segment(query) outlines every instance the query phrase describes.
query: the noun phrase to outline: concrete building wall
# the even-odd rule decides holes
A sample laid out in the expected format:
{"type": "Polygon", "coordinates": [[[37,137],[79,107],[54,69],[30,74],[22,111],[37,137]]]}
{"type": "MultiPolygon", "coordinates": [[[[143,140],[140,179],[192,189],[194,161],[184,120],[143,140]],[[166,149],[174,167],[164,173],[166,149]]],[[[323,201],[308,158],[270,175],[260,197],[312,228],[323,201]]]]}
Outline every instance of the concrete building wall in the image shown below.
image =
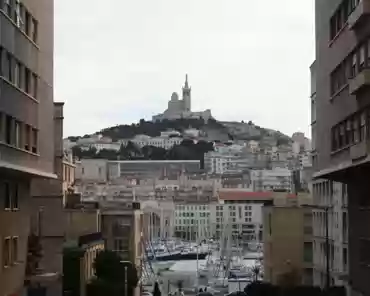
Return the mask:
{"type": "MultiPolygon", "coordinates": [[[[10,1],[12,5],[9,9],[0,0],[0,57],[1,61],[0,78],[0,127],[0,177],[2,181],[1,200],[10,198],[9,191],[4,188],[4,181],[8,181],[12,188],[18,187],[17,192],[13,192],[12,196],[18,195],[18,211],[12,205],[9,210],[0,210],[0,224],[1,254],[5,254],[9,244],[4,242],[9,238],[13,244],[15,238],[19,238],[11,254],[17,254],[18,262],[6,268],[0,267],[0,295],[7,295],[20,294],[24,283],[26,258],[30,219],[28,206],[30,201],[30,183],[32,177],[54,177],[54,161],[53,72],[53,58],[54,32],[53,19],[54,1],[44,0],[37,1],[27,0],[22,1],[23,7],[19,16],[15,14],[14,1],[10,1]],[[20,17],[25,25],[27,21],[30,31],[26,32],[20,17]],[[26,11],[29,17],[25,19],[26,11]],[[37,23],[36,31],[34,24],[37,23]]],[[[3,266],[5,255],[0,258],[3,266]]]]}
{"type": "Polygon", "coordinates": [[[175,207],[175,219],[174,224],[176,237],[186,238],[190,240],[200,240],[207,239],[212,236],[211,232],[210,215],[210,204],[176,204],[175,207]]]}
{"type": "Polygon", "coordinates": [[[102,210],[102,232],[105,242],[106,249],[117,252],[121,256],[122,260],[127,260],[132,262],[138,267],[140,266],[142,257],[142,241],[143,222],[142,211],[138,210],[108,209],[106,208],[102,210]]]}
{"type": "Polygon", "coordinates": [[[82,160],[77,163],[76,162],[76,167],[75,176],[76,180],[88,181],[97,182],[106,182],[108,178],[108,162],[107,160],[99,159],[82,159],[82,160]]]}
{"type": "Polygon", "coordinates": [[[214,203],[210,205],[210,231],[213,236],[220,237],[226,223],[232,224],[232,229],[237,233],[242,233],[245,241],[258,241],[262,239],[262,227],[263,223],[262,218],[262,208],[263,204],[262,202],[250,200],[244,201],[235,201],[225,204],[223,200],[218,204],[214,203]]]}
{"type": "Polygon", "coordinates": [[[264,227],[263,238],[265,280],[274,284],[279,284],[282,276],[287,273],[293,272],[297,275],[299,283],[312,284],[312,221],[311,210],[299,207],[291,206],[268,206],[263,208],[263,223],[264,227]]]}
{"type": "Polygon", "coordinates": [[[67,241],[72,240],[77,240],[79,236],[102,231],[101,230],[101,218],[99,210],[89,209],[64,209],[65,217],[65,225],[66,231],[65,236],[67,241]]]}
{"type": "MultiPolygon", "coordinates": [[[[344,279],[348,274],[348,268],[349,264],[348,257],[348,223],[347,200],[347,194],[346,185],[341,183],[324,180],[315,180],[313,186],[314,203],[318,206],[325,206],[330,207],[328,214],[328,222],[330,243],[329,250],[329,260],[331,275],[331,283],[335,285],[345,285],[349,284],[344,279]]],[[[324,287],[326,283],[326,251],[325,232],[326,222],[325,211],[321,209],[314,209],[313,214],[313,227],[314,239],[313,243],[314,259],[314,284],[319,286],[324,287]]]]}
{"type": "Polygon", "coordinates": [[[0,265],[0,295],[9,295],[13,293],[18,293],[22,290],[24,279],[25,267],[27,251],[27,242],[28,238],[30,221],[29,218],[29,205],[30,201],[29,188],[30,187],[28,179],[19,180],[18,187],[18,209],[8,209],[4,210],[3,205],[5,205],[6,196],[5,195],[5,185],[4,181],[10,176],[8,175],[0,174],[0,203],[2,206],[0,213],[0,236],[1,240],[0,249],[0,265]],[[11,256],[15,256],[19,258],[16,260],[9,260],[10,262],[8,267],[4,267],[6,260],[11,256]],[[15,237],[17,240],[17,246],[13,245],[15,237]],[[4,241],[9,239],[10,241],[7,246],[4,241]]]}
{"type": "Polygon", "coordinates": [[[315,4],[316,50],[316,122],[315,126],[317,159],[316,170],[314,177],[347,184],[348,192],[348,202],[349,280],[352,291],[362,295],[370,295],[370,271],[367,267],[370,263],[370,258],[368,254],[370,235],[370,229],[362,226],[370,224],[370,216],[364,208],[368,208],[370,204],[369,194],[370,190],[367,179],[369,172],[369,119],[369,73],[368,68],[369,62],[368,46],[370,29],[368,16],[369,6],[368,1],[349,1],[345,0],[321,1],[316,0],[315,4]]]}

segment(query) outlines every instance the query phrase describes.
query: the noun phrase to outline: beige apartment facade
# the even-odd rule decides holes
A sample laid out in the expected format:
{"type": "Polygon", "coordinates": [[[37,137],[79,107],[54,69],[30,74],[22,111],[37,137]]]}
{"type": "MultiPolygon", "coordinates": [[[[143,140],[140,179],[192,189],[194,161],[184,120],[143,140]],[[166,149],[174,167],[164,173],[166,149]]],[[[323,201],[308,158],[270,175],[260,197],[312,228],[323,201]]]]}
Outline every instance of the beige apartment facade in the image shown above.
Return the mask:
{"type": "Polygon", "coordinates": [[[294,272],[296,284],[303,284],[312,285],[313,278],[312,261],[312,209],[299,204],[295,197],[288,197],[284,205],[281,199],[278,205],[271,204],[263,206],[263,225],[264,231],[263,235],[264,249],[264,262],[265,280],[274,284],[283,284],[285,277],[294,272]]]}
{"type": "Polygon", "coordinates": [[[101,211],[101,227],[106,249],[114,251],[121,257],[123,261],[129,261],[136,265],[139,271],[142,263],[143,233],[143,226],[144,216],[142,211],[140,208],[140,203],[133,202],[132,204],[127,204],[110,202],[100,203],[101,211]]]}

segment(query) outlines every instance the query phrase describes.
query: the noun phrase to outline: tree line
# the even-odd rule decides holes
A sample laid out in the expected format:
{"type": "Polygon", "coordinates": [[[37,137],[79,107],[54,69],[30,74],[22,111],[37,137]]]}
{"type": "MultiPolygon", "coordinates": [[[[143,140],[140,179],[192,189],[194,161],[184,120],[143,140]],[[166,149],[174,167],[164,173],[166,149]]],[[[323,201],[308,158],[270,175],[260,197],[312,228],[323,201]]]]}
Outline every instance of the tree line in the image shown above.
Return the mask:
{"type": "Polygon", "coordinates": [[[72,151],[73,155],[79,159],[89,158],[96,159],[121,160],[203,160],[205,152],[206,153],[214,150],[213,146],[213,142],[210,142],[201,140],[196,143],[193,140],[185,139],[178,145],[174,145],[171,149],[167,149],[148,145],[141,148],[134,144],[133,142],[129,141],[127,145],[122,145],[118,151],[114,150],[104,149],[97,151],[97,149],[93,147],[87,150],[82,149],[78,146],[73,146],[72,151]]]}
{"type": "MultiPolygon", "coordinates": [[[[95,134],[101,134],[104,136],[112,138],[113,142],[122,139],[127,139],[134,138],[136,135],[143,134],[147,135],[151,137],[158,137],[162,131],[165,131],[171,129],[181,132],[189,128],[201,129],[206,126],[213,128],[220,129],[225,129],[225,127],[219,122],[214,119],[209,119],[206,124],[205,119],[189,119],[184,118],[180,119],[172,120],[165,119],[161,121],[151,122],[153,121],[146,121],[142,119],[137,123],[133,123],[129,125],[125,124],[107,128],[103,129],[95,134]]],[[[76,141],[81,138],[87,138],[91,135],[85,135],[82,137],[69,137],[68,139],[72,141],[76,141]]]]}

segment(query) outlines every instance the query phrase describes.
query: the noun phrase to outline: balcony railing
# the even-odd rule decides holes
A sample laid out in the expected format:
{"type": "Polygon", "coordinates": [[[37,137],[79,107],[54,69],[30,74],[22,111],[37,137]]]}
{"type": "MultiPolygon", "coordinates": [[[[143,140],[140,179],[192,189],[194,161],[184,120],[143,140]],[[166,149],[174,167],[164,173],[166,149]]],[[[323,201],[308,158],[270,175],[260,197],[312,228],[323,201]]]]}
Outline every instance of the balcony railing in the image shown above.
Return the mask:
{"type": "Polygon", "coordinates": [[[349,90],[350,94],[355,95],[360,91],[364,89],[365,87],[370,86],[370,69],[368,68],[366,68],[364,69],[351,79],[349,81],[349,90]]]}
{"type": "Polygon", "coordinates": [[[368,0],[361,0],[356,7],[349,16],[348,21],[348,25],[350,29],[355,30],[358,28],[362,27],[369,19],[370,13],[370,1],[368,0]]]}

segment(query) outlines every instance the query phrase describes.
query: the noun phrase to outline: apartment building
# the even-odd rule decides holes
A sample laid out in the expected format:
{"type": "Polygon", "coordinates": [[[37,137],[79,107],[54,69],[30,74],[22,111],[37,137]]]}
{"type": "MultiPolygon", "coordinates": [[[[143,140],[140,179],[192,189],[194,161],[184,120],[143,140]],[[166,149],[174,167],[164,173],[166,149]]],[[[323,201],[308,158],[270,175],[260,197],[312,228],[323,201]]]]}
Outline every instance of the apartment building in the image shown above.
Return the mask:
{"type": "Polygon", "coordinates": [[[0,251],[1,256],[0,281],[0,295],[17,295],[21,293],[23,286],[29,228],[28,206],[30,199],[30,184],[32,178],[56,178],[54,171],[54,133],[53,94],[53,1],[47,0],[31,1],[33,0],[14,1],[0,0],[0,25],[1,29],[0,42],[0,158],[0,196],[2,208],[0,212],[0,251]]]}
{"type": "Polygon", "coordinates": [[[368,0],[342,0],[322,1],[316,0],[315,14],[316,32],[316,60],[314,64],[314,78],[316,87],[315,98],[315,134],[314,166],[315,170],[314,178],[340,182],[347,185],[348,195],[348,222],[349,284],[353,295],[370,295],[370,252],[370,227],[363,227],[370,224],[370,187],[367,180],[370,159],[369,154],[370,123],[369,118],[369,87],[370,83],[369,66],[370,57],[369,44],[369,34],[370,30],[369,21],[370,4],[368,0]]]}
{"type": "Polygon", "coordinates": [[[210,226],[210,204],[195,204],[192,203],[188,204],[175,204],[175,222],[174,226],[175,230],[175,235],[184,239],[193,241],[207,239],[211,237],[210,226]]]}
{"type": "Polygon", "coordinates": [[[279,285],[283,283],[287,274],[292,274],[295,276],[294,280],[296,285],[302,284],[311,285],[313,281],[312,260],[312,208],[302,206],[309,199],[305,198],[301,202],[299,196],[292,196],[275,199],[272,203],[263,207],[263,226],[264,230],[263,235],[264,269],[264,279],[270,283],[279,285]]]}
{"type": "Polygon", "coordinates": [[[31,185],[31,200],[29,208],[31,217],[31,232],[39,236],[41,244],[43,248],[43,257],[41,260],[39,268],[49,272],[55,272],[62,275],[62,251],[63,247],[65,230],[63,206],[64,196],[63,185],[65,181],[63,172],[64,166],[64,157],[62,141],[63,129],[63,103],[54,103],[54,171],[57,176],[57,179],[48,179],[40,178],[32,180],[31,185]]]}
{"type": "Polygon", "coordinates": [[[264,203],[267,202],[272,201],[274,197],[273,192],[252,192],[247,190],[226,188],[219,191],[219,203],[210,205],[210,227],[212,235],[213,236],[218,238],[222,236],[225,224],[231,225],[232,233],[234,235],[242,235],[244,242],[254,242],[262,240],[263,225],[262,220],[262,208],[264,203]]]}
{"type": "Polygon", "coordinates": [[[114,251],[124,260],[129,261],[136,265],[138,270],[140,269],[142,257],[143,231],[144,227],[143,222],[143,214],[139,203],[124,204],[112,202],[100,202],[101,214],[101,227],[106,249],[114,251]]]}
{"type": "Polygon", "coordinates": [[[342,183],[334,182],[320,179],[313,182],[313,201],[315,206],[313,208],[313,260],[314,266],[313,281],[315,286],[325,287],[327,278],[326,276],[327,264],[326,227],[328,227],[329,247],[328,257],[329,255],[330,284],[338,286],[347,286],[348,268],[348,223],[347,200],[347,186],[342,183]]]}
{"type": "Polygon", "coordinates": [[[267,191],[274,190],[290,192],[292,191],[292,170],[285,168],[276,168],[272,169],[255,170],[251,171],[251,184],[253,191],[267,191]]]}

